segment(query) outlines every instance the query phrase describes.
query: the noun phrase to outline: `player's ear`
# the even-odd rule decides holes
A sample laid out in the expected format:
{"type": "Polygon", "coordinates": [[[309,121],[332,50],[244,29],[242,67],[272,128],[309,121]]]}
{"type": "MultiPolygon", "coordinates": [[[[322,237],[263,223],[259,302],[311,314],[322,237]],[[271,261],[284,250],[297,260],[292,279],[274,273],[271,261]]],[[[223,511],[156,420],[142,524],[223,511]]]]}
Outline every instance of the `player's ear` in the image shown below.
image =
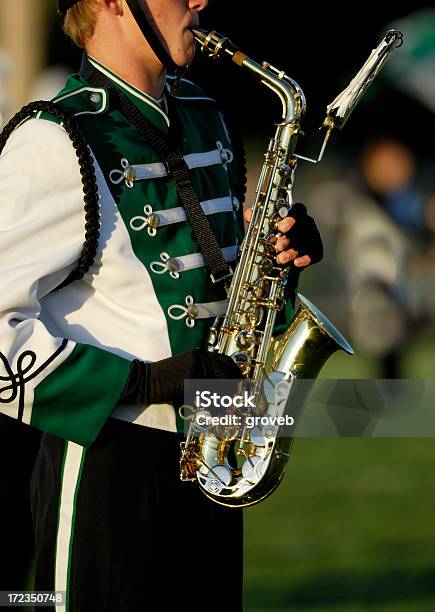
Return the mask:
{"type": "Polygon", "coordinates": [[[102,8],[117,16],[121,16],[123,13],[123,5],[122,0],[96,0],[98,4],[102,5],[102,8]]]}

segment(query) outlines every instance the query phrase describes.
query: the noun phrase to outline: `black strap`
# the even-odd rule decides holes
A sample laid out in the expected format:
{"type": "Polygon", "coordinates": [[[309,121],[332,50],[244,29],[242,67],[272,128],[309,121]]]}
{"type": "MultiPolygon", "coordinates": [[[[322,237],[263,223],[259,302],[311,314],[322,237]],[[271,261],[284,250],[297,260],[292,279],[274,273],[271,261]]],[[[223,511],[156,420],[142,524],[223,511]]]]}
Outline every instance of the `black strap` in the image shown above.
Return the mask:
{"type": "Polygon", "coordinates": [[[172,59],[170,55],[166,50],[150,23],[145,13],[146,8],[142,8],[137,0],[126,0],[133,17],[141,30],[145,38],[160,61],[166,68],[172,72],[177,72],[180,68],[172,59]]]}
{"type": "MultiPolygon", "coordinates": [[[[232,270],[226,261],[212,228],[201,206],[200,201],[193,187],[188,166],[174,141],[175,127],[167,135],[152,124],[122,92],[117,89],[107,77],[100,72],[87,66],[86,78],[92,85],[107,88],[123,114],[136,129],[150,147],[154,149],[163,159],[169,175],[174,182],[179,198],[184,209],[188,220],[192,226],[195,238],[198,243],[213,283],[230,278],[232,270]]],[[[171,126],[175,121],[175,117],[171,117],[171,126]]]]}

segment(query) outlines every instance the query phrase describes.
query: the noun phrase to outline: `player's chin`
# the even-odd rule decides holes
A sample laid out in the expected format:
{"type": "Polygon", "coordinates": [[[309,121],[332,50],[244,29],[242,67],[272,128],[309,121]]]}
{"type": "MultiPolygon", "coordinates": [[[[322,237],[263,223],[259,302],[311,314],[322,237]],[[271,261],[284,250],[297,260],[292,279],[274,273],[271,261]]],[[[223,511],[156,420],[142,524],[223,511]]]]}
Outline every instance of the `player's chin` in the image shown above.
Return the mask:
{"type": "Polygon", "coordinates": [[[196,45],[194,40],[192,38],[192,41],[186,46],[185,51],[185,55],[186,65],[191,63],[195,56],[196,50],[196,45]]]}
{"type": "Polygon", "coordinates": [[[196,49],[196,45],[194,37],[192,32],[189,28],[185,33],[182,50],[183,60],[179,65],[186,65],[190,64],[193,59],[195,55],[196,49]]]}
{"type": "Polygon", "coordinates": [[[194,48],[190,50],[186,50],[182,52],[172,56],[172,58],[177,65],[177,66],[187,68],[190,64],[194,58],[195,54],[195,50],[194,48]]]}
{"type": "Polygon", "coordinates": [[[195,56],[196,50],[196,46],[193,44],[188,50],[186,54],[186,64],[184,65],[189,65],[193,60],[195,56]]]}

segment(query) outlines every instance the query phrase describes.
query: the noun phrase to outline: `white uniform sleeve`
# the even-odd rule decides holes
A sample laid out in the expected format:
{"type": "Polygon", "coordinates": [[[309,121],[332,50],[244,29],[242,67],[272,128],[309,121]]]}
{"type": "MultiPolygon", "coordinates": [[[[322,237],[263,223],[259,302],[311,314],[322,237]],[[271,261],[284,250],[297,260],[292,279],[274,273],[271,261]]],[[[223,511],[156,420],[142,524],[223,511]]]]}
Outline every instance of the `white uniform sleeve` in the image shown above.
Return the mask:
{"type": "Polygon", "coordinates": [[[21,126],[11,135],[0,158],[0,248],[2,264],[0,268],[0,412],[84,445],[91,442],[114,407],[128,376],[129,362],[106,351],[52,336],[38,318],[40,311],[39,300],[62,282],[77,263],[84,241],[84,209],[81,176],[75,151],[65,130],[56,123],[41,119],[32,119],[21,126]],[[83,383],[88,368],[93,368],[92,393],[83,383]],[[95,377],[95,368],[104,373],[95,377]]]}

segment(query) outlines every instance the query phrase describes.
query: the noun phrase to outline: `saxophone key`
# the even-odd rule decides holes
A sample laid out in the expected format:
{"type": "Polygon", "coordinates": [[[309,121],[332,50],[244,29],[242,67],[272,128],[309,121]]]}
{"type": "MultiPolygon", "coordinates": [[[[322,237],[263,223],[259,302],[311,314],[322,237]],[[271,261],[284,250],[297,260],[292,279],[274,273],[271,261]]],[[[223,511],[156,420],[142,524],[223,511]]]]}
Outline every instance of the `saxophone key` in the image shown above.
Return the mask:
{"type": "Polygon", "coordinates": [[[255,298],[259,299],[265,296],[269,293],[270,289],[270,281],[267,279],[261,279],[257,280],[254,286],[254,291],[253,291],[255,298]]]}
{"type": "Polygon", "coordinates": [[[219,494],[223,488],[228,487],[231,483],[232,479],[232,475],[230,470],[224,466],[217,465],[210,469],[205,478],[205,486],[206,490],[213,494],[219,494]]]}
{"type": "Polygon", "coordinates": [[[242,330],[237,334],[236,339],[236,343],[238,347],[243,350],[248,350],[252,348],[257,344],[257,340],[255,334],[248,330],[242,330]]]}
{"type": "Polygon", "coordinates": [[[265,259],[262,259],[258,265],[259,265],[259,270],[262,275],[269,275],[272,271],[274,269],[274,265],[272,260],[268,258],[263,258],[265,259]]]}
{"type": "Polygon", "coordinates": [[[235,362],[242,370],[243,372],[243,368],[248,366],[251,365],[251,360],[248,354],[244,352],[239,351],[232,354],[231,357],[235,362]]]}
{"type": "Polygon", "coordinates": [[[273,425],[266,425],[262,430],[262,436],[263,434],[265,440],[275,439],[274,438],[277,433],[277,427],[273,425]]]}
{"type": "Polygon", "coordinates": [[[267,465],[266,464],[261,457],[257,456],[247,458],[247,459],[243,464],[242,469],[242,473],[243,477],[250,482],[258,482],[263,476],[266,470],[267,465]]]}
{"type": "Polygon", "coordinates": [[[260,325],[264,317],[264,310],[261,306],[256,304],[255,306],[251,306],[248,310],[246,314],[247,321],[248,321],[250,326],[255,327],[260,325]]]}
{"type": "Polygon", "coordinates": [[[264,437],[260,428],[261,427],[255,426],[249,432],[250,441],[257,447],[265,447],[266,445],[265,437],[264,437]]]}

